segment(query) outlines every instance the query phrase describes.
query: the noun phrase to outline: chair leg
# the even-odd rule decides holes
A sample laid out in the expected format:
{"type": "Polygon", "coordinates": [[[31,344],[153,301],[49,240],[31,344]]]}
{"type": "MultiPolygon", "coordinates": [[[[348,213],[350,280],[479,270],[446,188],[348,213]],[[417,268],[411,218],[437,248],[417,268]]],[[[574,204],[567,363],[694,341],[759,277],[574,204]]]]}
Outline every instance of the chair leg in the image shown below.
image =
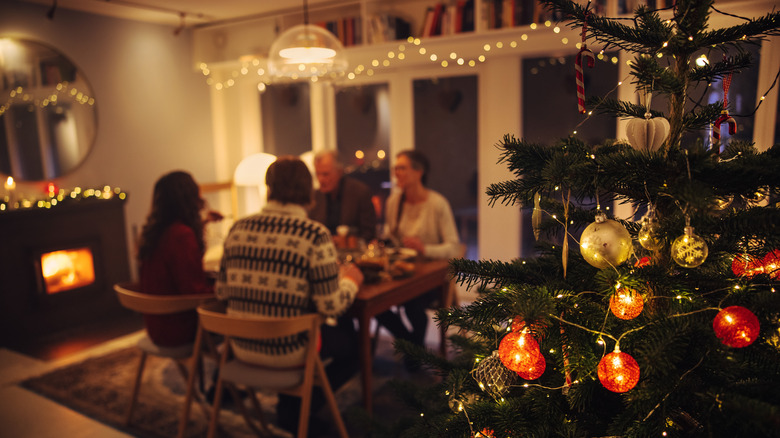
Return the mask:
{"type": "MultiPolygon", "coordinates": [[[[225,382],[225,383],[233,398],[235,406],[238,408],[239,412],[244,419],[246,424],[258,437],[262,437],[266,436],[267,428],[265,432],[259,430],[252,419],[243,402],[240,396],[235,384],[231,382],[225,382]]],[[[263,419],[262,421],[263,425],[266,425],[263,419]]],[[[254,399],[254,392],[253,397],[254,399]]]]}
{"type": "MultiPolygon", "coordinates": [[[[195,376],[199,374],[203,376],[204,370],[200,348],[204,336],[203,329],[199,326],[196,334],[195,347],[193,351],[193,356],[189,358],[190,364],[190,370],[187,372],[183,365],[177,361],[179,368],[184,374],[187,385],[186,395],[178,428],[177,438],[182,438],[184,437],[189,419],[191,404],[193,396],[197,398],[202,407],[205,402],[195,390],[194,385],[195,376]]],[[[203,412],[207,412],[207,419],[211,415],[206,407],[203,412]]]]}
{"type": "Polygon", "coordinates": [[[329,409],[336,425],[341,438],[349,438],[346,428],[344,423],[335,397],[326,375],[323,363],[318,356],[316,359],[316,371],[320,386],[322,387],[329,409]]]}
{"type": "Polygon", "coordinates": [[[127,425],[130,423],[131,417],[136,404],[137,398],[140,388],[140,386],[147,356],[146,352],[142,350],[140,360],[134,383],[129,405],[125,415],[124,424],[127,425]]]}
{"type": "Polygon", "coordinates": [[[265,433],[270,434],[269,428],[262,411],[262,407],[260,403],[257,398],[256,393],[253,388],[247,386],[247,391],[251,396],[250,400],[256,412],[259,421],[265,433]]]}
{"type": "Polygon", "coordinates": [[[212,407],[212,414],[208,430],[208,438],[212,438],[215,436],[220,412],[223,386],[223,382],[220,375],[217,381],[215,393],[215,398],[212,407]]]}

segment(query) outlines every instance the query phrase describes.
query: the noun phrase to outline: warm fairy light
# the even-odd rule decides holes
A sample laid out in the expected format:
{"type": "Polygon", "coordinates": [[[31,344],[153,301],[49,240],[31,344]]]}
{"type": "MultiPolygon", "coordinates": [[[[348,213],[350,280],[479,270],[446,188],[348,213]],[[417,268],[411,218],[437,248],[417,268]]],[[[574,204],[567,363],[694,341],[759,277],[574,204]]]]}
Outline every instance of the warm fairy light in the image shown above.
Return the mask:
{"type": "Polygon", "coordinates": [[[627,320],[637,317],[643,311],[644,301],[642,295],[634,290],[618,284],[616,287],[616,291],[610,299],[610,309],[613,314],[620,319],[627,320]]]}
{"type": "Polygon", "coordinates": [[[616,347],[614,352],[604,356],[599,363],[597,369],[597,374],[599,379],[604,387],[612,392],[621,393],[629,391],[638,383],[640,375],[640,371],[637,361],[631,356],[622,352],[616,347]]]}
{"type": "Polygon", "coordinates": [[[358,160],[362,160],[365,156],[364,152],[362,150],[358,150],[355,152],[355,156],[358,160]]]}
{"type": "Polygon", "coordinates": [[[757,338],[760,331],[760,325],[756,316],[749,309],[739,306],[731,306],[721,310],[713,321],[713,329],[716,335],[721,341],[725,345],[735,348],[741,348],[751,345],[757,338]]]}
{"type": "Polygon", "coordinates": [[[382,159],[384,159],[386,155],[386,153],[383,149],[379,149],[377,152],[377,158],[382,159]]]}

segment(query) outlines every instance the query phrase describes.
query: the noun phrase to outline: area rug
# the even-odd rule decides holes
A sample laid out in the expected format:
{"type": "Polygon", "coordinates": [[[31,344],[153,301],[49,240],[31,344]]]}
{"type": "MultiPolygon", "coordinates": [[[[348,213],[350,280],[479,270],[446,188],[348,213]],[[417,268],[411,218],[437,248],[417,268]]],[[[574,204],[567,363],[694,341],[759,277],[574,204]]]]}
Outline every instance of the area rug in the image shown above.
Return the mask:
{"type": "MultiPolygon", "coordinates": [[[[22,382],[21,386],[126,433],[143,438],[164,438],[176,436],[187,385],[173,361],[153,356],[147,358],[143,380],[130,426],[124,426],[123,421],[132,391],[132,383],[142,353],[136,347],[128,347],[58,369],[22,382]]],[[[391,387],[398,374],[399,365],[395,358],[376,356],[374,367],[374,412],[378,414],[371,421],[362,407],[362,395],[359,374],[335,393],[351,437],[382,436],[376,429],[378,419],[389,420],[404,411],[391,387]]],[[[236,413],[228,403],[220,414],[220,437],[255,437],[239,413],[236,413]]],[[[207,418],[197,404],[193,403],[186,437],[204,437],[207,430],[207,418]]],[[[272,431],[277,436],[284,437],[290,435],[273,426],[277,399],[275,393],[258,393],[265,417],[271,424],[272,431]]],[[[210,375],[214,365],[206,362],[206,376],[210,375]]],[[[327,410],[323,409],[322,418],[328,419],[327,410]]]]}
{"type": "MultiPolygon", "coordinates": [[[[159,438],[176,436],[187,385],[172,360],[152,356],[147,358],[144,376],[130,426],[124,426],[123,421],[132,391],[132,384],[141,355],[140,349],[130,347],[86,360],[22,382],[22,386],[81,413],[137,437],[159,438]]],[[[220,414],[220,436],[239,437],[255,437],[240,415],[228,409],[223,409],[220,414]]],[[[197,404],[193,403],[186,437],[202,437],[206,435],[208,423],[204,413],[197,404]]],[[[273,409],[276,400],[261,400],[264,410],[269,406],[266,418],[270,420],[276,415],[273,409]]],[[[278,436],[286,436],[280,430],[278,436]]],[[[269,398],[267,394],[260,398],[269,398]]]]}

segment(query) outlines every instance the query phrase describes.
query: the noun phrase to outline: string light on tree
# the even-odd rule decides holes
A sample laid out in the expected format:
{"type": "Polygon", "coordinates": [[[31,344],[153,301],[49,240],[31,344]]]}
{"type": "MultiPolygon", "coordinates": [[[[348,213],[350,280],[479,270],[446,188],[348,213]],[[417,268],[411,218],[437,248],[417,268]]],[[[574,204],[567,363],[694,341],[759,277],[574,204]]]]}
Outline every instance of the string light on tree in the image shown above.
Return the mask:
{"type": "Polygon", "coordinates": [[[736,348],[740,348],[745,347],[753,343],[758,337],[760,330],[760,325],[758,319],[751,311],[744,307],[740,306],[730,306],[721,310],[716,316],[713,321],[713,328],[716,335],[724,345],[736,348]]]}
{"type": "Polygon", "coordinates": [[[641,294],[634,290],[619,284],[616,287],[616,291],[610,299],[610,309],[613,314],[620,319],[629,320],[634,318],[641,314],[644,306],[644,300],[641,294]]]}
{"type": "Polygon", "coordinates": [[[526,380],[533,380],[537,379],[542,376],[546,368],[546,361],[543,355],[539,354],[537,361],[532,365],[522,370],[517,370],[517,375],[526,380]]]}
{"type": "Polygon", "coordinates": [[[498,353],[500,359],[504,366],[513,371],[525,371],[536,365],[541,354],[537,341],[526,331],[520,332],[511,332],[504,337],[499,345],[498,353]]]}
{"type": "Polygon", "coordinates": [[[741,277],[751,278],[755,275],[763,271],[763,264],[761,260],[749,254],[739,254],[735,255],[732,261],[732,271],[736,276],[741,277]]]}
{"type": "Polygon", "coordinates": [[[762,260],[762,271],[768,274],[772,279],[776,280],[780,279],[780,250],[775,250],[768,253],[762,260]]]}
{"type": "Polygon", "coordinates": [[[633,357],[626,353],[621,352],[617,346],[613,352],[608,354],[603,357],[599,363],[597,369],[597,374],[600,381],[605,388],[613,392],[620,393],[626,392],[634,388],[639,381],[640,373],[639,365],[633,357]]]}

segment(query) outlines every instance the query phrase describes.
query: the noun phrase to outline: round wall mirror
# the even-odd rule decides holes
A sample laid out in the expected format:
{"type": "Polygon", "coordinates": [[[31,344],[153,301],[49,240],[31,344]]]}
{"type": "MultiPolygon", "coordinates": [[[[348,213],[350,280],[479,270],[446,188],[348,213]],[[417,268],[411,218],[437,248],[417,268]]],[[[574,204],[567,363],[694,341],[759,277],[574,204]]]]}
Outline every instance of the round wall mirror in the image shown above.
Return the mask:
{"type": "Polygon", "coordinates": [[[66,57],[54,49],[40,43],[21,39],[0,37],[0,173],[11,176],[17,181],[37,181],[54,179],[70,172],[80,165],[87,155],[94,141],[97,127],[95,101],[92,91],[83,73],[66,57]]]}

